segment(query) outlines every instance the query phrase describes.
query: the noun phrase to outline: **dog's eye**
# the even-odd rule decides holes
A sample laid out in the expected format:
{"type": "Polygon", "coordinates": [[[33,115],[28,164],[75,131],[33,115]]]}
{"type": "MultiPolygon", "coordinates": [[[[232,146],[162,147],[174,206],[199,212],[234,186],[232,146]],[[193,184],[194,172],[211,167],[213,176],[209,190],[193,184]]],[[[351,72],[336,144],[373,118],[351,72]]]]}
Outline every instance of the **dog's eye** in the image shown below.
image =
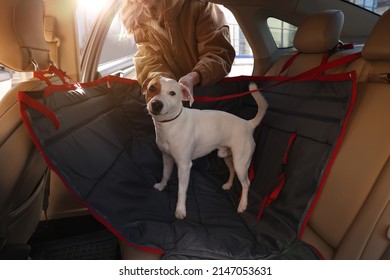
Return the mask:
{"type": "Polygon", "coordinates": [[[156,91],[156,87],[153,85],[152,84],[149,88],[150,93],[151,92],[155,92],[156,91]]]}
{"type": "Polygon", "coordinates": [[[173,91],[171,91],[169,93],[171,96],[175,96],[177,94],[173,91]]]}

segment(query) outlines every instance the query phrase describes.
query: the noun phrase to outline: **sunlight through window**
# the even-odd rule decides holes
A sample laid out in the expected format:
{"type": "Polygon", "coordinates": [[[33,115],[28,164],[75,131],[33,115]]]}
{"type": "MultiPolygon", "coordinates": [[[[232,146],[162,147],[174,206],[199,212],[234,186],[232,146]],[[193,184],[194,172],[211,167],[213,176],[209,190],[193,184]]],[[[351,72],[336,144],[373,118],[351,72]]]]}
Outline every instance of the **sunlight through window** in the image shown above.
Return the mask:
{"type": "Polygon", "coordinates": [[[109,0],[78,0],[79,2],[79,6],[87,10],[89,10],[89,12],[95,14],[95,15],[99,14],[99,13],[104,6],[109,0]]]}

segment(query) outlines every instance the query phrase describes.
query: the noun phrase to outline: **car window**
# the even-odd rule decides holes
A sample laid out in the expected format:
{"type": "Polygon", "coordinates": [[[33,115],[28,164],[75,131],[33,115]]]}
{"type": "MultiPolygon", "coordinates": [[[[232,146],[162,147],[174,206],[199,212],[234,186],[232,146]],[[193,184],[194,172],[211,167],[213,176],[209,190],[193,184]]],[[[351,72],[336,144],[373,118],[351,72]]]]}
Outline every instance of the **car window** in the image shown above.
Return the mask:
{"type": "Polygon", "coordinates": [[[11,88],[19,83],[27,80],[33,77],[33,72],[16,72],[1,65],[0,66],[0,101],[4,96],[11,88]]]}
{"type": "Polygon", "coordinates": [[[103,76],[111,74],[120,74],[120,76],[135,79],[135,70],[133,60],[133,56],[137,50],[137,48],[133,36],[127,33],[118,14],[116,14],[112,22],[104,42],[101,54],[98,65],[98,72],[103,76]]]}
{"type": "Polygon", "coordinates": [[[86,45],[88,38],[90,35],[98,17],[103,7],[109,0],[78,0],[76,12],[78,39],[80,54],[82,54],[86,45]]]}
{"type": "Polygon", "coordinates": [[[359,6],[365,9],[376,13],[381,15],[387,10],[390,8],[390,0],[344,0],[346,1],[359,6]]]}
{"type": "Polygon", "coordinates": [[[284,21],[280,20],[276,18],[270,17],[267,21],[268,26],[275,42],[276,46],[279,48],[289,48],[293,47],[293,42],[296,31],[297,31],[297,27],[284,21]]]}
{"type": "Polygon", "coordinates": [[[252,75],[254,62],[252,50],[249,45],[233,14],[228,9],[221,5],[219,5],[225,16],[228,24],[229,25],[231,42],[236,52],[236,57],[232,66],[231,72],[230,72],[229,76],[252,75]]]}
{"type": "Polygon", "coordinates": [[[12,79],[11,81],[12,76],[10,71],[9,71],[4,68],[6,67],[0,66],[0,101],[5,94],[11,87],[12,85],[12,79]]]}

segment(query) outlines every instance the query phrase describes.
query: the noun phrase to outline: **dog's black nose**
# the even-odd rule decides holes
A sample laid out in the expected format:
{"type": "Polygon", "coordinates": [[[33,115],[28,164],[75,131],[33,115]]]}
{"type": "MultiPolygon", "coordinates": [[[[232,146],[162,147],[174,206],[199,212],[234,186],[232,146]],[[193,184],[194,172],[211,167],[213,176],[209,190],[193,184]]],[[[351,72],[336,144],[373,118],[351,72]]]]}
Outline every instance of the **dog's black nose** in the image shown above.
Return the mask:
{"type": "Polygon", "coordinates": [[[163,103],[161,101],[157,100],[153,100],[151,103],[152,113],[155,114],[159,114],[161,111],[163,107],[163,103]]]}

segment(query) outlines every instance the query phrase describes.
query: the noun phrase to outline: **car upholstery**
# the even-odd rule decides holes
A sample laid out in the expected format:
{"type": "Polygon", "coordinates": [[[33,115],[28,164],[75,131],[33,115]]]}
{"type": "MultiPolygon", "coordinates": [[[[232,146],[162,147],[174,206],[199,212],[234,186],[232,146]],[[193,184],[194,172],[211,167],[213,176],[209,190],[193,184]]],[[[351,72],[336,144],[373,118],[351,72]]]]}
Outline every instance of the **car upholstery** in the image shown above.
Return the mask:
{"type": "MultiPolygon", "coordinates": [[[[382,15],[364,45],[345,50],[339,40],[344,21],[344,14],[338,10],[327,10],[312,15],[300,24],[294,41],[294,47],[299,54],[292,58],[296,52],[283,55],[275,60],[267,71],[265,76],[293,76],[324,63],[355,52],[362,52],[362,58],[332,70],[328,73],[338,73],[356,71],[358,77],[357,98],[342,144],[302,239],[317,248],[325,259],[390,259],[390,159],[390,133],[387,122],[390,118],[390,39],[388,32],[390,25],[390,10],[382,15]]],[[[26,243],[40,220],[44,196],[44,190],[49,178],[46,164],[32,143],[20,118],[17,94],[20,90],[26,91],[40,89],[47,85],[39,80],[32,79],[11,90],[0,102],[0,256],[11,258],[13,254],[26,257],[29,249],[26,243]]],[[[17,71],[33,70],[32,58],[42,71],[50,66],[49,50],[53,61],[59,64],[59,40],[55,18],[44,17],[43,4],[41,0],[8,0],[0,10],[0,63],[17,71]]],[[[144,252],[121,243],[122,259],[159,259],[161,255],[144,252]]],[[[54,78],[54,83],[61,82],[54,78]]],[[[56,201],[51,203],[55,207],[56,201]]]]}
{"type": "MultiPolygon", "coordinates": [[[[386,33],[390,25],[390,10],[380,18],[363,48],[357,47],[347,50],[336,51],[327,59],[331,61],[351,53],[362,51],[362,58],[332,70],[330,73],[340,73],[348,71],[355,71],[358,75],[357,96],[356,104],[342,145],[304,235],[303,239],[318,249],[326,259],[372,259],[389,258],[389,233],[390,229],[389,204],[390,193],[387,187],[389,183],[389,144],[390,138],[388,126],[385,120],[390,118],[388,107],[390,103],[389,86],[390,57],[389,53],[390,42],[386,33]]],[[[287,69],[282,74],[288,76],[294,76],[320,64],[325,54],[333,49],[324,43],[332,37],[335,47],[338,40],[336,36],[340,34],[343,16],[341,11],[329,10],[311,16],[299,26],[294,42],[295,49],[300,53],[287,69]],[[313,32],[324,36],[310,36],[313,32]],[[313,27],[324,32],[314,32],[313,27]]],[[[270,68],[266,75],[277,75],[290,58],[296,53],[280,57],[270,68]]]]}
{"type": "MultiPolygon", "coordinates": [[[[49,182],[50,173],[44,160],[32,142],[21,120],[17,95],[20,90],[32,90],[45,87],[46,83],[39,80],[31,80],[19,84],[8,92],[0,102],[0,238],[4,241],[0,249],[0,257],[5,258],[27,258],[29,254],[29,248],[27,242],[35,230],[37,225],[41,218],[45,190],[49,182]]],[[[27,0],[19,1],[13,0],[4,2],[0,11],[0,35],[1,39],[0,50],[0,63],[16,71],[31,71],[35,69],[45,70],[50,65],[49,49],[43,34],[43,24],[44,8],[41,0],[27,0]]]]}

